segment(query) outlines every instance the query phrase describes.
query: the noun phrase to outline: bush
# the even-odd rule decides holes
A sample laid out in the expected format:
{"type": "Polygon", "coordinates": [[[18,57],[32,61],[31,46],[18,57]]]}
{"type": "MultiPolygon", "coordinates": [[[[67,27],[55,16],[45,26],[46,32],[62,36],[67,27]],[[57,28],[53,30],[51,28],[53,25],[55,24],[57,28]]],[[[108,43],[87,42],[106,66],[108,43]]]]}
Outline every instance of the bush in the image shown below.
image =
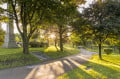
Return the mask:
{"type": "Polygon", "coordinates": [[[113,50],[111,49],[104,49],[104,51],[107,55],[112,54],[113,50]]]}
{"type": "Polygon", "coordinates": [[[31,42],[28,44],[32,47],[40,47],[40,42],[31,42]]]}
{"type": "Polygon", "coordinates": [[[39,42],[31,42],[28,44],[32,47],[44,47],[46,44],[47,43],[39,42]]]}

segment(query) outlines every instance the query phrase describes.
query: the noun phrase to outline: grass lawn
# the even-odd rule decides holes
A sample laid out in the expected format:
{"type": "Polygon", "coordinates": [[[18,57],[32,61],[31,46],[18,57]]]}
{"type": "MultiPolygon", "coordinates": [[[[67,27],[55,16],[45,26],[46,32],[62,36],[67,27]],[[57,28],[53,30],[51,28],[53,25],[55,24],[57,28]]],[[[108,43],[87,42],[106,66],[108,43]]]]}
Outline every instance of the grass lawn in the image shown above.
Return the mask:
{"type": "Polygon", "coordinates": [[[80,50],[76,48],[66,47],[64,47],[64,51],[63,52],[57,51],[58,50],[54,47],[56,46],[52,46],[48,47],[48,48],[44,50],[45,54],[52,58],[53,59],[59,58],[71,55],[76,54],[80,52],[80,50]]]}
{"type": "MultiPolygon", "coordinates": [[[[99,52],[99,51],[98,47],[88,48],[86,46],[85,50],[86,49],[93,52],[99,52]]],[[[112,49],[113,50],[113,54],[119,54],[119,50],[117,49],[114,50],[114,48],[108,46],[108,49],[112,49]]],[[[103,47],[102,46],[101,52],[104,53],[104,49],[107,49],[103,47]]],[[[106,47],[107,47],[107,46],[106,45],[106,47]]]]}
{"type": "MultiPolygon", "coordinates": [[[[22,48],[12,49],[10,49],[0,48],[0,69],[8,68],[13,67],[22,66],[32,64],[38,63],[42,62],[42,61],[31,54],[27,55],[24,55],[22,52],[22,48]]],[[[54,46],[51,46],[47,48],[30,48],[30,51],[39,51],[43,52],[47,55],[51,57],[53,59],[54,59],[70,55],[79,53],[79,50],[74,48],[67,47],[63,48],[66,50],[63,52],[58,52],[54,46]]]]}
{"type": "MultiPolygon", "coordinates": [[[[32,64],[38,63],[42,61],[41,60],[30,54],[28,55],[24,55],[22,52],[22,48],[12,49],[10,49],[0,48],[0,69],[12,67],[21,66],[32,64]]],[[[39,51],[40,50],[44,50],[41,48],[42,49],[38,48],[30,48],[30,51],[35,51],[35,50],[39,51]]]]}
{"type": "Polygon", "coordinates": [[[99,60],[98,56],[96,55],[94,55],[89,61],[84,64],[79,66],[78,68],[74,69],[71,71],[67,73],[66,73],[63,75],[57,78],[58,79],[120,79],[120,55],[103,55],[103,59],[105,60],[99,60]],[[92,69],[87,70],[86,71],[86,67],[90,67],[92,69]]]}
{"type": "MultiPolygon", "coordinates": [[[[89,51],[95,52],[99,52],[98,48],[90,49],[92,48],[84,48],[87,49],[89,51]]],[[[102,51],[103,53],[103,50],[102,51]]]]}

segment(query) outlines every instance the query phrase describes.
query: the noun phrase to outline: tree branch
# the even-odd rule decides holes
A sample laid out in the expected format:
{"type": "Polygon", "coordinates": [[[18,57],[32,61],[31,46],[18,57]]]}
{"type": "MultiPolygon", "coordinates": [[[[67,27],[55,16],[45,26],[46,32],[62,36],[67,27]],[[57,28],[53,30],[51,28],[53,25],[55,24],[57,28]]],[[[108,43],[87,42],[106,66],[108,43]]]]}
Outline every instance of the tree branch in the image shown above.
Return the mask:
{"type": "MultiPolygon", "coordinates": [[[[13,0],[10,0],[10,3],[12,7],[14,16],[15,17],[16,25],[18,30],[21,35],[22,37],[23,35],[23,34],[21,30],[20,30],[18,18],[17,13],[15,7],[17,7],[13,4],[13,0]]],[[[9,3],[8,2],[8,4],[9,4],[9,3]]]]}

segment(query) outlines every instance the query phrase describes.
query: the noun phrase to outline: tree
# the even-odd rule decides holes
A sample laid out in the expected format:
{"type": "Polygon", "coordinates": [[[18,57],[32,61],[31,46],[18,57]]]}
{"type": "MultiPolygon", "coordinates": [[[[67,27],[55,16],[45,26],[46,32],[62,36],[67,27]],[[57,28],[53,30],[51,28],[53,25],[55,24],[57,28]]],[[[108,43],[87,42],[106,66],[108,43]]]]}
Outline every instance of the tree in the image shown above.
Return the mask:
{"type": "Polygon", "coordinates": [[[119,12],[120,12],[119,9],[119,2],[115,1],[108,0],[104,1],[98,0],[100,1],[94,2],[94,3],[89,6],[91,7],[85,8],[84,7],[84,11],[77,17],[79,18],[76,18],[72,24],[71,24],[76,31],[75,32],[79,35],[81,35],[81,39],[85,41],[86,44],[87,40],[92,41],[92,40],[96,42],[98,44],[99,50],[99,58],[102,59],[101,48],[101,47],[105,40],[109,37],[111,37],[111,35],[115,35],[117,31],[118,27],[120,23],[119,12]]]}
{"type": "Polygon", "coordinates": [[[114,10],[115,9],[116,9],[116,4],[115,4],[117,2],[113,1],[112,2],[114,2],[114,4],[112,4],[111,5],[111,1],[108,0],[109,1],[105,1],[104,3],[104,1],[100,3],[101,2],[96,2],[90,6],[91,7],[85,9],[83,13],[85,18],[89,20],[92,31],[92,39],[95,40],[98,45],[99,49],[99,58],[102,59],[101,50],[102,43],[106,40],[106,38],[110,37],[108,36],[112,34],[115,28],[114,26],[116,26],[116,23],[118,26],[118,22],[117,23],[115,22],[119,20],[117,19],[119,18],[116,18],[114,13],[113,7],[110,7],[110,6],[114,6],[114,7],[114,10]],[[112,8],[112,14],[110,10],[111,10],[112,8]],[[108,5],[109,7],[108,9],[108,5]]]}
{"type": "Polygon", "coordinates": [[[62,1],[58,1],[60,6],[61,7],[57,7],[54,12],[53,14],[55,15],[52,15],[52,22],[58,26],[59,39],[59,43],[60,51],[63,51],[63,34],[67,31],[68,27],[68,25],[69,25],[72,20],[73,22],[73,18],[75,14],[77,11],[77,6],[78,5],[74,4],[74,0],[60,0],[62,1]]]}
{"type": "Polygon", "coordinates": [[[118,48],[120,54],[120,37],[119,39],[120,35],[120,1],[116,0],[114,1],[109,1],[108,5],[107,3],[106,6],[109,13],[107,14],[109,14],[113,17],[111,17],[112,21],[111,19],[111,24],[112,24],[114,28],[111,29],[115,29],[112,31],[114,32],[114,36],[112,36],[112,39],[116,40],[114,41],[114,45],[118,48]]]}
{"type": "Polygon", "coordinates": [[[57,6],[53,5],[55,4],[55,1],[51,0],[47,1],[49,0],[43,0],[39,1],[35,0],[7,0],[7,2],[11,7],[11,14],[15,20],[17,28],[22,38],[23,44],[23,52],[24,54],[28,54],[29,52],[29,47],[28,49],[29,41],[32,35],[38,27],[40,25],[41,25],[46,18],[45,18],[47,14],[49,14],[51,10],[52,9],[57,6]],[[29,30],[28,28],[29,26],[29,30]]]}
{"type": "Polygon", "coordinates": [[[75,33],[75,38],[80,39],[78,40],[73,41],[75,40],[72,41],[75,42],[75,41],[80,43],[77,43],[77,44],[85,46],[87,46],[87,40],[91,37],[91,33],[90,35],[91,31],[90,26],[88,20],[87,20],[83,18],[81,13],[80,13],[76,16],[76,20],[75,18],[73,22],[71,22],[71,25],[73,29],[74,34],[72,35],[74,36],[75,33]]]}

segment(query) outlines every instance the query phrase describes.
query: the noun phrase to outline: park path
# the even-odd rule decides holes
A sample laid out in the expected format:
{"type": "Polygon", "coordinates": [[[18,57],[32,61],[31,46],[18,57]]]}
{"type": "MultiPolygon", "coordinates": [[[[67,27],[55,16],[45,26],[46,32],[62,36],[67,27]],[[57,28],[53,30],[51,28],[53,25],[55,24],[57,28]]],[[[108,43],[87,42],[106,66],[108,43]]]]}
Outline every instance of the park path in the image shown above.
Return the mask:
{"type": "Polygon", "coordinates": [[[94,54],[96,54],[95,52],[91,52],[84,49],[81,49],[81,52],[79,54],[66,57],[54,60],[47,61],[41,64],[37,65],[26,66],[13,68],[6,69],[0,70],[0,79],[54,79],[59,76],[73,69],[74,68],[78,67],[81,63],[82,64],[94,54]]]}

